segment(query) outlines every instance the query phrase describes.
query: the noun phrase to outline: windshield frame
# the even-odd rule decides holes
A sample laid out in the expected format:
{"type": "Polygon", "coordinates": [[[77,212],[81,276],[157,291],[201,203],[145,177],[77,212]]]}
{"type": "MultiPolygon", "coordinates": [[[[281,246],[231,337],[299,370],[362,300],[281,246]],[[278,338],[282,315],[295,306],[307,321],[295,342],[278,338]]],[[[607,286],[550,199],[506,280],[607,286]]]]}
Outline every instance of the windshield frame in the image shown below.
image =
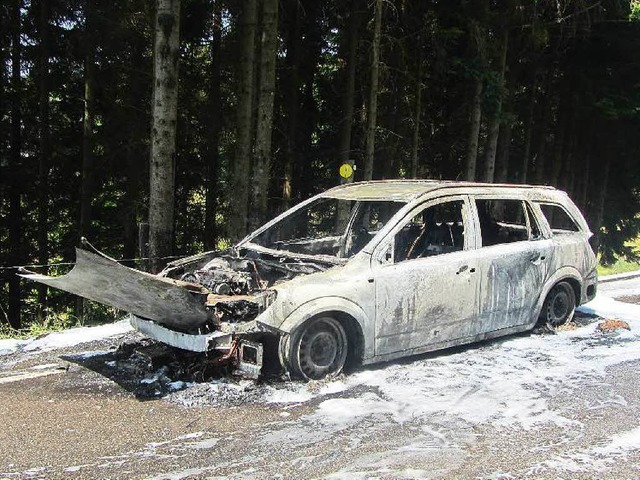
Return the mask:
{"type": "Polygon", "coordinates": [[[269,248],[252,242],[252,240],[270,228],[286,218],[293,215],[310,204],[321,199],[328,199],[345,200],[341,195],[332,195],[330,190],[309,198],[282,213],[249,234],[235,245],[234,250],[245,249],[276,256],[281,256],[294,259],[299,258],[307,260],[316,261],[338,265],[344,264],[362,252],[370,254],[375,246],[391,227],[396,224],[398,220],[404,216],[404,212],[414,202],[403,199],[390,198],[384,199],[358,198],[349,199],[356,202],[357,206],[352,211],[348,222],[347,231],[351,226],[358,211],[365,202],[380,201],[387,201],[391,203],[398,203],[402,205],[389,219],[386,223],[360,251],[350,257],[341,257],[319,254],[313,255],[269,248]]]}

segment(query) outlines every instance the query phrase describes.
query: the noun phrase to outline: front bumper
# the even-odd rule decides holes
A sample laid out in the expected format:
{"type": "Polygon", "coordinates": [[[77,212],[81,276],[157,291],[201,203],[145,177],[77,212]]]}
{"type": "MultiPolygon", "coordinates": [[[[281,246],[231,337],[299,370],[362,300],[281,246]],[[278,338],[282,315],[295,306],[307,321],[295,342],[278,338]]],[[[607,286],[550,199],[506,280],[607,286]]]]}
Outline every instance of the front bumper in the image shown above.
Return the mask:
{"type": "Polygon", "coordinates": [[[206,334],[190,334],[174,331],[151,321],[140,318],[131,314],[129,320],[133,328],[151,338],[168,345],[184,350],[195,352],[207,352],[218,351],[222,356],[218,358],[235,365],[236,369],[235,373],[251,378],[258,378],[261,372],[263,361],[263,344],[243,338],[246,334],[234,332],[230,333],[217,331],[206,334]]]}

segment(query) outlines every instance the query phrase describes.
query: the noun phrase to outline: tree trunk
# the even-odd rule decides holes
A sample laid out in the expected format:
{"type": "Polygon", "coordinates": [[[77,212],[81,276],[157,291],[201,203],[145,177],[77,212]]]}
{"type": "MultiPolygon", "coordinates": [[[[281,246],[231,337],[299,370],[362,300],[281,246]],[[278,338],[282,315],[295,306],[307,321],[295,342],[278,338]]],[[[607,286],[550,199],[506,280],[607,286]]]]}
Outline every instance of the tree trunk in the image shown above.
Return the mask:
{"type": "Polygon", "coordinates": [[[590,149],[585,149],[584,167],[580,175],[579,191],[576,194],[576,201],[583,214],[586,212],[588,194],[589,188],[590,176],[591,162],[592,154],[590,149]]]}
{"type": "MultiPolygon", "coordinates": [[[[124,192],[123,205],[124,243],[124,249],[123,254],[125,258],[136,258],[139,250],[138,231],[138,205],[140,196],[141,184],[141,166],[139,165],[141,157],[140,152],[134,146],[135,144],[132,138],[126,150],[126,166],[125,179],[126,191],[124,192]]],[[[143,264],[148,265],[148,262],[142,262],[136,265],[133,261],[131,266],[141,269],[143,264]]]]}
{"type": "MultiPolygon", "coordinates": [[[[342,98],[342,120],[340,126],[340,137],[338,150],[339,166],[346,164],[353,168],[355,161],[351,154],[352,130],[354,119],[355,90],[356,70],[358,59],[358,52],[360,21],[357,11],[358,1],[351,1],[349,16],[342,28],[342,34],[346,37],[345,88],[342,98]]],[[[339,204],[338,218],[336,224],[340,226],[346,225],[350,212],[348,203],[339,204]]],[[[355,175],[355,171],[347,178],[340,176],[340,184],[353,183],[355,175]]]]}
{"type": "Polygon", "coordinates": [[[253,117],[253,103],[254,75],[253,71],[255,51],[255,39],[257,12],[257,0],[243,0],[242,7],[240,30],[242,36],[240,45],[238,91],[237,98],[236,131],[236,145],[231,194],[232,200],[232,207],[228,224],[230,241],[234,242],[242,238],[247,233],[247,224],[249,193],[249,181],[251,169],[252,133],[253,117]]]}
{"type": "Polygon", "coordinates": [[[559,187],[560,174],[562,170],[565,159],[564,158],[566,140],[570,126],[569,117],[567,109],[567,103],[563,98],[560,102],[557,124],[555,129],[556,133],[554,141],[553,157],[548,185],[559,187]]]}
{"type": "Polygon", "coordinates": [[[414,107],[414,119],[411,155],[411,178],[418,178],[418,157],[420,137],[421,114],[422,92],[423,87],[422,82],[422,62],[421,58],[418,58],[417,73],[415,84],[414,107]]]}
{"type": "MultiPolygon", "coordinates": [[[[20,186],[22,182],[19,177],[21,169],[21,111],[20,100],[22,87],[21,82],[21,48],[20,44],[21,22],[20,12],[23,0],[14,0],[12,5],[10,26],[11,32],[11,105],[10,166],[9,172],[14,180],[10,182],[9,193],[9,253],[11,265],[21,265],[23,261],[23,251],[21,197],[20,186]]],[[[12,273],[9,279],[9,299],[8,320],[10,325],[15,329],[21,328],[21,290],[20,277],[12,273]]]]}
{"type": "Polygon", "coordinates": [[[580,120],[574,114],[565,139],[563,150],[563,164],[558,183],[563,190],[573,199],[576,186],[576,177],[577,175],[575,161],[576,157],[575,152],[577,142],[576,138],[578,134],[576,126],[580,120]]]}
{"type": "Polygon", "coordinates": [[[300,65],[300,80],[301,84],[300,99],[300,110],[305,115],[300,115],[297,128],[298,160],[294,167],[293,194],[295,198],[302,200],[316,193],[318,189],[312,163],[315,152],[314,140],[319,128],[319,108],[316,88],[318,84],[316,76],[322,57],[325,44],[321,26],[323,15],[321,2],[309,0],[302,3],[304,16],[305,34],[302,41],[302,51],[300,65]]]}
{"type": "Polygon", "coordinates": [[[469,131],[465,159],[465,173],[464,178],[468,181],[475,181],[477,176],[477,161],[479,141],[479,137],[482,117],[483,83],[483,71],[485,67],[485,36],[483,22],[488,10],[488,1],[480,1],[475,7],[475,14],[481,17],[478,19],[474,19],[469,22],[469,28],[470,42],[472,52],[469,56],[469,63],[476,63],[478,71],[475,74],[473,81],[473,95],[470,103],[471,107],[469,118],[469,131]]]}
{"type": "MultiPolygon", "coordinates": [[[[48,230],[49,174],[51,155],[50,128],[49,83],[49,76],[50,36],[49,32],[50,0],[41,0],[38,24],[40,42],[38,68],[39,80],[39,131],[40,135],[39,144],[38,189],[37,228],[38,259],[41,266],[49,263],[48,244],[48,230]]],[[[47,286],[39,284],[37,288],[38,294],[38,303],[37,318],[40,323],[44,322],[47,309],[47,286]]],[[[44,267],[43,274],[47,274],[49,270],[44,267]]]]}
{"type": "MultiPolygon", "coordinates": [[[[8,6],[0,10],[0,159],[4,159],[9,158],[7,141],[8,139],[7,134],[9,130],[6,120],[10,115],[7,109],[7,97],[9,89],[8,72],[7,70],[8,64],[7,58],[10,45],[9,30],[8,6]]],[[[0,191],[9,193],[9,187],[12,182],[11,173],[7,170],[5,175],[0,178],[0,191]]],[[[0,269],[0,291],[6,291],[5,285],[11,276],[15,274],[11,269],[3,270],[0,269]]],[[[11,261],[8,242],[0,242],[0,258],[4,258],[7,262],[11,261]]],[[[4,322],[8,323],[8,307],[2,302],[0,305],[0,324],[4,322]]],[[[8,228],[8,218],[0,219],[0,228],[8,228]]],[[[0,205],[4,206],[5,200],[4,198],[0,201],[0,205]]]]}
{"type": "Polygon", "coordinates": [[[594,139],[594,124],[593,119],[589,119],[581,130],[581,145],[578,150],[582,164],[582,169],[578,162],[576,162],[579,171],[573,172],[579,175],[579,181],[576,188],[575,201],[583,213],[586,213],[588,200],[590,178],[591,176],[593,152],[594,139]]]}
{"type": "MultiPolygon", "coordinates": [[[[135,107],[131,109],[131,123],[132,127],[128,130],[125,138],[127,143],[125,153],[126,157],[124,174],[125,178],[125,188],[122,211],[122,219],[124,226],[124,258],[130,258],[139,257],[139,230],[138,221],[143,218],[146,213],[141,206],[145,193],[146,175],[146,167],[144,159],[149,157],[143,142],[148,122],[141,107],[141,94],[145,80],[136,70],[131,69],[126,79],[128,89],[124,98],[128,105],[135,107]]],[[[144,65],[144,45],[133,43],[127,60],[132,65],[144,65]]],[[[137,263],[133,262],[131,266],[149,271],[148,260],[137,263]]],[[[148,223],[144,220],[147,227],[147,244],[148,242],[148,223]]],[[[146,250],[148,254],[148,244],[146,250]]]]}
{"type": "Polygon", "coordinates": [[[268,203],[269,181],[271,177],[271,153],[273,122],[273,112],[275,88],[275,66],[277,51],[278,29],[278,0],[262,0],[262,22],[258,100],[258,112],[256,128],[255,155],[253,165],[252,192],[252,199],[253,203],[250,216],[250,224],[251,230],[256,229],[266,220],[268,211],[268,203]]]}
{"type": "Polygon", "coordinates": [[[598,254],[599,249],[601,242],[600,228],[603,222],[608,185],[608,181],[611,163],[611,159],[610,155],[606,155],[602,167],[602,171],[599,183],[599,188],[595,202],[593,214],[590,218],[591,222],[590,227],[594,233],[595,239],[593,243],[595,253],[598,254]]]}
{"type": "MultiPolygon", "coordinates": [[[[344,33],[347,38],[347,50],[345,70],[346,72],[344,93],[342,99],[342,112],[343,116],[340,128],[339,161],[339,165],[348,164],[353,167],[354,163],[351,153],[352,129],[354,118],[355,90],[356,71],[358,59],[357,55],[358,51],[360,22],[359,16],[356,10],[357,6],[357,2],[353,1],[352,3],[348,21],[346,21],[343,27],[344,33]]],[[[348,178],[341,177],[341,183],[350,183],[354,181],[354,175],[348,178]]]]}
{"type": "Polygon", "coordinates": [[[534,183],[539,184],[544,184],[545,177],[547,138],[547,134],[551,120],[551,88],[553,79],[555,75],[554,69],[547,71],[547,76],[544,83],[544,90],[542,100],[539,110],[541,117],[537,134],[538,138],[536,143],[535,156],[534,183]]]}
{"type": "Polygon", "coordinates": [[[89,237],[91,222],[91,207],[93,195],[94,155],[94,140],[95,108],[94,88],[95,82],[94,37],[94,16],[92,0],[86,0],[85,7],[85,26],[84,39],[85,57],[83,135],[82,150],[82,177],[81,182],[79,240],[83,237],[89,237]]]}
{"type": "Polygon", "coordinates": [[[374,169],[375,178],[389,179],[398,177],[398,159],[404,153],[405,145],[400,145],[400,139],[404,139],[403,131],[401,134],[401,127],[404,118],[412,116],[404,110],[405,103],[404,99],[406,87],[404,83],[408,78],[407,69],[402,63],[402,54],[398,52],[388,58],[388,73],[386,77],[386,82],[388,94],[386,100],[378,110],[381,114],[377,123],[383,124],[387,134],[377,144],[378,155],[380,159],[374,169]]]}
{"type": "Polygon", "coordinates": [[[164,258],[172,254],[174,227],[174,196],[177,112],[179,42],[180,0],[157,0],[157,7],[155,27],[154,62],[151,147],[150,158],[150,182],[149,215],[150,236],[149,240],[150,254],[152,258],[152,271],[159,271],[164,264],[164,258]]]}
{"type": "Polygon", "coordinates": [[[282,188],[283,210],[289,209],[291,202],[293,186],[294,167],[297,162],[298,148],[298,123],[300,108],[300,61],[302,34],[302,7],[299,0],[288,0],[291,26],[286,39],[286,64],[288,72],[288,83],[286,87],[287,94],[285,102],[287,119],[286,128],[283,181],[282,188]]]}
{"type": "Polygon", "coordinates": [[[222,21],[222,7],[220,1],[216,1],[214,5],[213,20],[213,32],[210,47],[212,59],[208,96],[209,103],[210,128],[206,146],[207,172],[206,184],[204,242],[204,248],[211,251],[215,248],[217,240],[217,227],[216,222],[217,206],[217,191],[219,160],[219,149],[222,111],[221,110],[221,43],[222,21]]]}
{"type": "Polygon", "coordinates": [[[364,180],[371,180],[373,176],[373,172],[375,151],[375,133],[377,125],[377,106],[379,75],[379,62],[381,34],[381,29],[382,11],[383,5],[382,0],[375,0],[373,32],[372,49],[370,75],[369,96],[367,106],[367,115],[365,139],[364,180]]]}
{"type": "Polygon", "coordinates": [[[487,141],[485,152],[484,173],[484,181],[491,183],[495,181],[495,166],[497,146],[501,120],[502,118],[502,100],[506,67],[506,63],[508,46],[508,29],[504,29],[500,54],[499,75],[498,86],[499,92],[495,107],[495,111],[489,123],[487,141]]]}
{"type": "Polygon", "coordinates": [[[531,88],[524,127],[524,141],[523,152],[519,182],[525,184],[527,183],[529,166],[531,153],[531,145],[535,106],[538,82],[537,67],[534,70],[534,77],[532,81],[531,88]]]}
{"type": "Polygon", "coordinates": [[[505,183],[508,179],[508,175],[510,159],[510,151],[512,135],[512,124],[510,121],[503,124],[500,128],[496,158],[496,174],[495,179],[497,183],[505,183]]]}
{"type": "Polygon", "coordinates": [[[483,80],[479,75],[474,81],[474,91],[471,105],[470,126],[467,144],[465,176],[465,180],[470,181],[475,181],[476,177],[478,148],[482,111],[482,102],[483,80]]]}

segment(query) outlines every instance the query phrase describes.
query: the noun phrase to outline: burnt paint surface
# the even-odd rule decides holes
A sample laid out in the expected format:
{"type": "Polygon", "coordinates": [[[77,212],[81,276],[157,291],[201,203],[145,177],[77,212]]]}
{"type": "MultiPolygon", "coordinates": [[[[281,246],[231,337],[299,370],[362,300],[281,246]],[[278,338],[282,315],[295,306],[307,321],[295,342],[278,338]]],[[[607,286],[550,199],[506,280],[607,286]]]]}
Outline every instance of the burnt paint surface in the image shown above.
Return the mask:
{"type": "Polygon", "coordinates": [[[540,239],[533,241],[525,241],[487,247],[478,250],[478,255],[480,282],[478,321],[479,328],[473,333],[477,334],[528,323],[549,274],[548,264],[553,261],[553,250],[551,240],[540,239]]]}
{"type": "Polygon", "coordinates": [[[375,344],[376,355],[383,355],[399,351],[408,350],[447,339],[465,335],[466,331],[473,328],[476,307],[477,285],[475,268],[474,251],[461,251],[428,258],[421,258],[378,267],[374,273],[376,287],[375,344]]]}
{"type": "Polygon", "coordinates": [[[160,322],[167,326],[182,329],[195,327],[206,322],[209,316],[204,303],[207,291],[201,287],[176,280],[160,277],[126,267],[107,257],[76,248],[76,265],[68,274],[58,277],[54,277],[32,274],[23,277],[114,307],[125,310],[141,317],[160,322]]]}

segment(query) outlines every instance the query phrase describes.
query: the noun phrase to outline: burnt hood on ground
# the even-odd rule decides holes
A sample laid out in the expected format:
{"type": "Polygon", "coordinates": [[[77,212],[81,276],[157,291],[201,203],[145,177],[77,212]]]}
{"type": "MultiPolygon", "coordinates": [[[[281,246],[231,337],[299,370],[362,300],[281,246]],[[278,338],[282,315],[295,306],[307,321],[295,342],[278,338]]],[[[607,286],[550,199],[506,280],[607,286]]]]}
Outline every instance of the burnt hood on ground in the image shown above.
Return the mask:
{"type": "Polygon", "coordinates": [[[167,326],[182,329],[196,328],[207,322],[210,317],[205,305],[208,290],[200,285],[150,274],[121,265],[108,257],[76,248],[76,265],[67,275],[53,277],[31,273],[20,276],[110,306],[130,312],[135,315],[161,323],[167,326]]]}

